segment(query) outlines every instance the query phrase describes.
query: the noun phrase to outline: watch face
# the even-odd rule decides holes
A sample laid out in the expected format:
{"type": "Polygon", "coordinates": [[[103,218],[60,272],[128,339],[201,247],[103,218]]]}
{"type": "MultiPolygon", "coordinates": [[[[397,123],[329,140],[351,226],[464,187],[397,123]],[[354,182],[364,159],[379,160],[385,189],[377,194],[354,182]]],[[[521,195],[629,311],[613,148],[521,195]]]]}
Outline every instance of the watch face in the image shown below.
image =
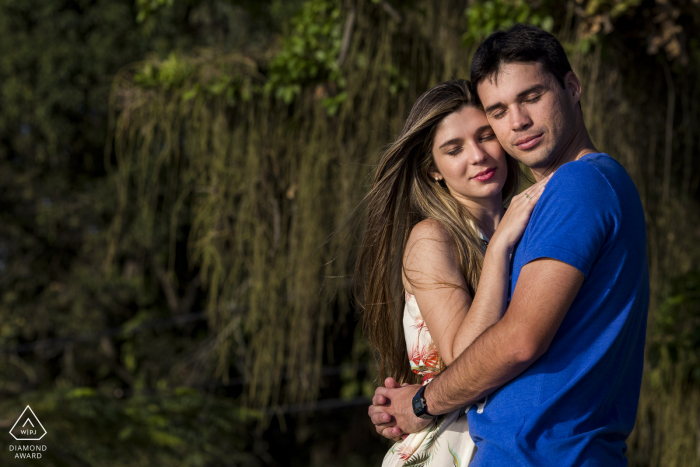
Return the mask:
{"type": "Polygon", "coordinates": [[[415,400],[413,400],[413,406],[414,412],[416,411],[420,411],[422,408],[421,400],[419,399],[415,400]]]}
{"type": "Polygon", "coordinates": [[[412,400],[412,406],[414,414],[418,417],[427,419],[434,418],[428,412],[425,399],[424,400],[423,394],[426,386],[422,386],[415,395],[412,400]]]}
{"type": "Polygon", "coordinates": [[[413,410],[415,414],[419,417],[425,413],[426,409],[425,405],[425,401],[423,397],[423,389],[422,387],[414,397],[412,401],[413,410]]]}

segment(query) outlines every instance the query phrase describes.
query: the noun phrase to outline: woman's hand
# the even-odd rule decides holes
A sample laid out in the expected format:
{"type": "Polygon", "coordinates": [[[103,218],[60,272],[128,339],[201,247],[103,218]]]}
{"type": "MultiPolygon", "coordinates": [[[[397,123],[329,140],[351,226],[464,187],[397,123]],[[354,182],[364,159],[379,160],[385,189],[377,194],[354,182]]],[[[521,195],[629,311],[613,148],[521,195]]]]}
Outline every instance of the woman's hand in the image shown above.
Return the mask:
{"type": "Polygon", "coordinates": [[[510,253],[513,248],[524,232],[530,219],[533,210],[536,204],[544,190],[547,183],[553,174],[550,175],[536,183],[512,199],[510,205],[500,223],[491,240],[490,245],[497,245],[504,248],[510,253]]]}
{"type": "Polygon", "coordinates": [[[405,383],[400,386],[393,378],[389,377],[385,381],[386,387],[378,387],[372,400],[373,405],[369,407],[368,413],[377,432],[387,438],[396,441],[404,439],[411,433],[416,433],[432,422],[428,419],[422,419],[415,416],[412,406],[412,400],[420,385],[409,385],[405,383]]]}

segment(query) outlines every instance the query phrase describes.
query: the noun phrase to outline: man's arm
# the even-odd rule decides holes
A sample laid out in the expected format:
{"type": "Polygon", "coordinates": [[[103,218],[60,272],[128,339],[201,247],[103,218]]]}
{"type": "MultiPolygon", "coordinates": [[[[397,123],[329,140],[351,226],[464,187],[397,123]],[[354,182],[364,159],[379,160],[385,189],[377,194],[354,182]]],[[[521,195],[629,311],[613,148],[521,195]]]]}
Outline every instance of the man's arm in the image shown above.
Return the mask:
{"type": "MultiPolygon", "coordinates": [[[[569,264],[549,258],[542,258],[526,264],[522,269],[509,307],[503,318],[488,329],[478,338],[444,371],[429,384],[424,393],[429,413],[436,415],[448,412],[477,401],[520,374],[545,353],[585,279],[583,273],[569,264]]],[[[377,388],[373,402],[381,405],[388,399],[391,403],[386,406],[373,405],[369,412],[378,432],[389,438],[394,438],[402,433],[411,433],[423,427],[424,421],[412,414],[411,401],[416,391],[415,385],[397,389],[377,388]],[[384,419],[384,413],[394,417],[388,424],[384,419]]]]}
{"type": "Polygon", "coordinates": [[[442,414],[479,400],[523,372],[536,360],[545,353],[570,307],[584,280],[583,274],[572,266],[557,260],[544,258],[532,262],[523,267],[509,309],[501,320],[482,334],[450,367],[426,388],[426,400],[431,414],[442,414]]]}

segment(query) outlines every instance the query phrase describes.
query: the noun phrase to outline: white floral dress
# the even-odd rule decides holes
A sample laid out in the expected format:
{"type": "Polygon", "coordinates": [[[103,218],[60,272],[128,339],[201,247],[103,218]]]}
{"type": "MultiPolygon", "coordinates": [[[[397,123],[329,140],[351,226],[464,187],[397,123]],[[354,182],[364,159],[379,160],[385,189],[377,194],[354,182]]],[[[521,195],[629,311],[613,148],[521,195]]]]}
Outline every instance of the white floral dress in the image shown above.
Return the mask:
{"type": "MultiPolygon", "coordinates": [[[[470,436],[466,414],[464,408],[437,417],[424,429],[395,444],[385,455],[382,467],[446,467],[464,467],[468,465],[476,451],[476,447],[470,436]]],[[[414,372],[423,376],[423,385],[427,384],[438,372],[439,354],[421,314],[414,296],[406,292],[403,323],[410,363],[414,372]]]]}

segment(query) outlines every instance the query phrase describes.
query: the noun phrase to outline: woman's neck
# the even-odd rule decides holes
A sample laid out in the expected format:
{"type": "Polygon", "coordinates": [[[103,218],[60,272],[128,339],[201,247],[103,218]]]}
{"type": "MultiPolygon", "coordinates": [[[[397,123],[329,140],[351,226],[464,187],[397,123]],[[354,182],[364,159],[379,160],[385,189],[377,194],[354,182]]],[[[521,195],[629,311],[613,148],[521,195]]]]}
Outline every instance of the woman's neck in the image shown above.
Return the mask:
{"type": "Polygon", "coordinates": [[[475,220],[477,224],[487,239],[490,239],[498,226],[504,214],[504,209],[501,194],[490,198],[466,199],[460,200],[467,208],[475,220]]]}

